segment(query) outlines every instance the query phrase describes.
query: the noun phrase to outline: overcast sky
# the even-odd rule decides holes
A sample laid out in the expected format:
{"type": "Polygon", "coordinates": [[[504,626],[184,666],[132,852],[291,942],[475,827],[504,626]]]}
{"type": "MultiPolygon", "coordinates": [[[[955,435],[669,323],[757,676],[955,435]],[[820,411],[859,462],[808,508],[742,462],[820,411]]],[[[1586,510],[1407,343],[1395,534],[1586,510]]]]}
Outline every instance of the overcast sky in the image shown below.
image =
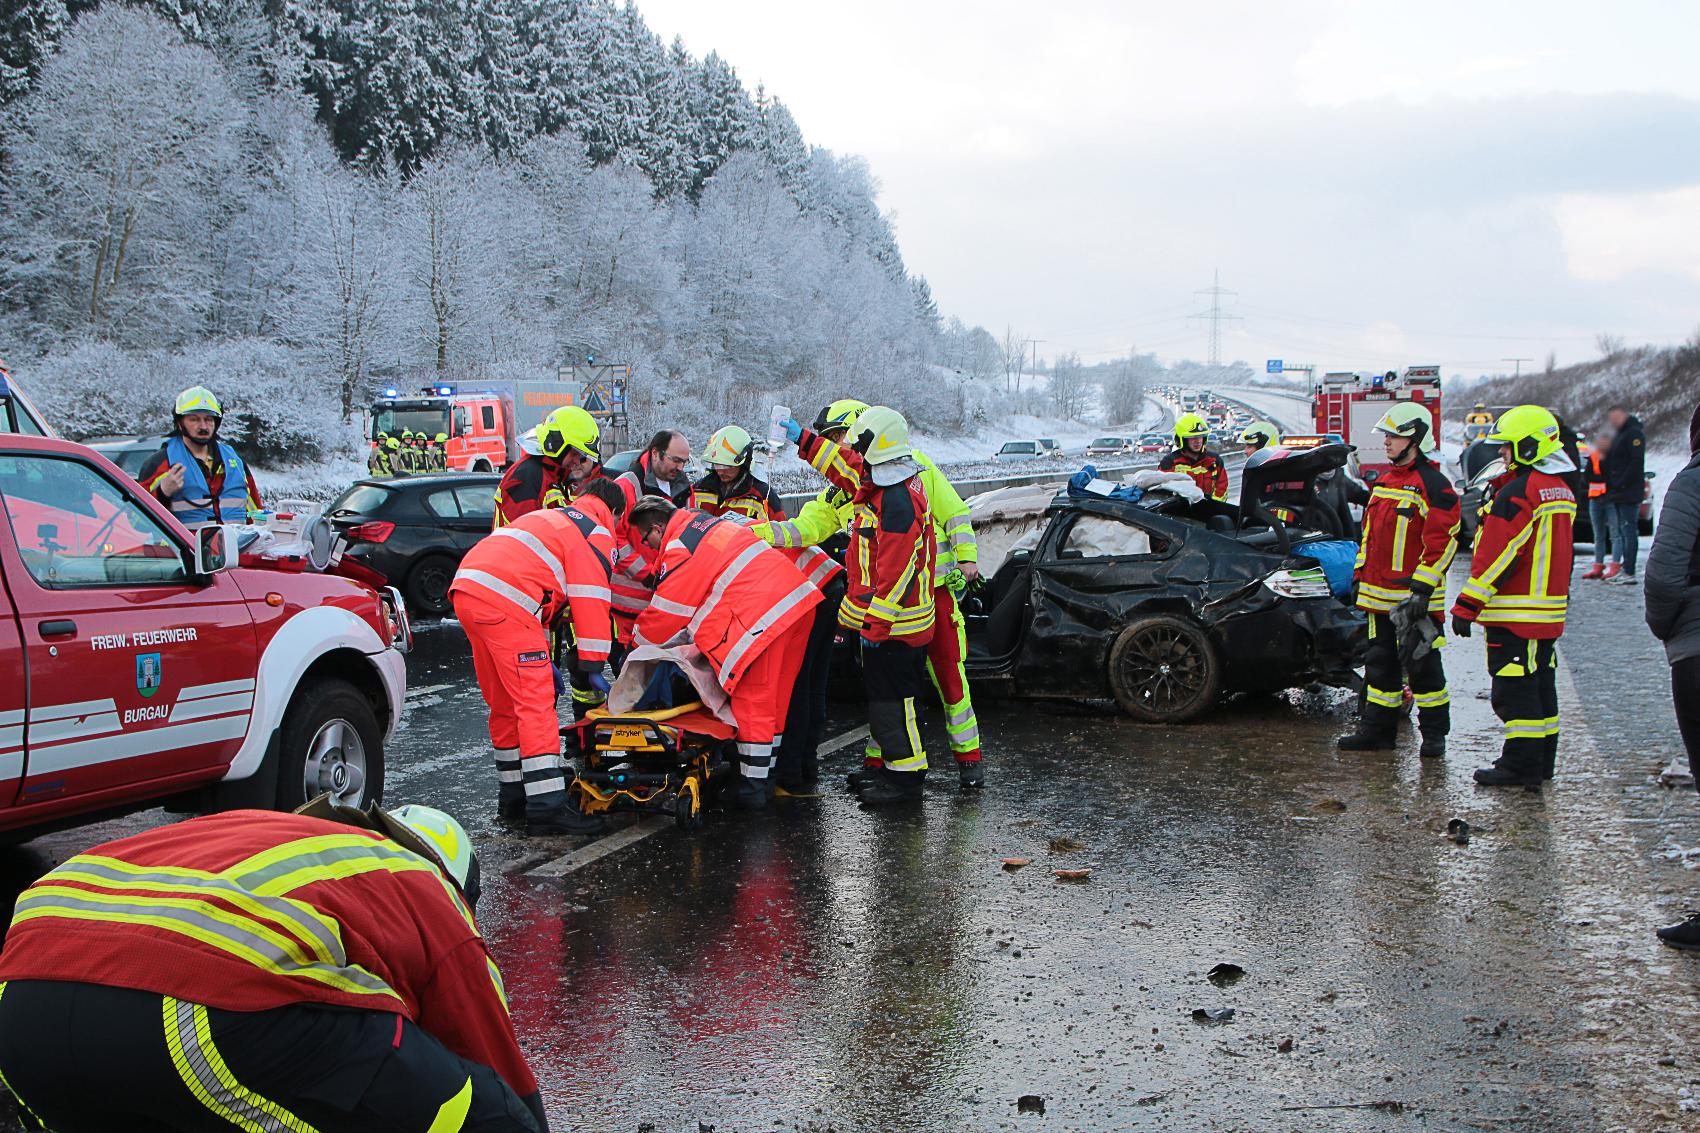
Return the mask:
{"type": "Polygon", "coordinates": [[[1700,324],[1700,3],[1671,0],[1392,3],[1306,0],[1180,4],[1097,0],[893,0],[806,4],[790,0],[637,0],[651,27],[702,55],[713,49],[790,105],[810,143],[867,157],[882,184],[910,270],[928,276],[946,314],[1043,340],[1041,355],[1072,348],[1089,359],[1124,353],[1133,343],[1169,358],[1205,356],[1205,325],[1185,316],[1209,304],[1196,294],[1218,269],[1237,322],[1224,324],[1223,356],[1261,364],[1270,356],[1346,369],[1436,361],[1465,374],[1511,367],[1506,356],[1589,358],[1599,331],[1655,343],[1682,340],[1700,324]]]}

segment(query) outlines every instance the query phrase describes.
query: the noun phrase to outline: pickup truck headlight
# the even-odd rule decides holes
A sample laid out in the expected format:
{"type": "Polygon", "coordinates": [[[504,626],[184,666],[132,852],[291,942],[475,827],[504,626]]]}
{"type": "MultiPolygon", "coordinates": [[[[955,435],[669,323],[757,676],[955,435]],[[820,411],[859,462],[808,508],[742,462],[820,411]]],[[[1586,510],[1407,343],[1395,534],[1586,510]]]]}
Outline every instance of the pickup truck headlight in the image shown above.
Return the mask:
{"type": "Polygon", "coordinates": [[[410,622],[406,610],[404,599],[395,587],[385,587],[378,593],[389,645],[404,654],[411,651],[413,640],[410,622]]]}
{"type": "Polygon", "coordinates": [[[1281,597],[1297,599],[1304,598],[1328,598],[1332,593],[1324,571],[1320,567],[1291,570],[1279,570],[1272,573],[1263,580],[1263,585],[1281,597]]]}

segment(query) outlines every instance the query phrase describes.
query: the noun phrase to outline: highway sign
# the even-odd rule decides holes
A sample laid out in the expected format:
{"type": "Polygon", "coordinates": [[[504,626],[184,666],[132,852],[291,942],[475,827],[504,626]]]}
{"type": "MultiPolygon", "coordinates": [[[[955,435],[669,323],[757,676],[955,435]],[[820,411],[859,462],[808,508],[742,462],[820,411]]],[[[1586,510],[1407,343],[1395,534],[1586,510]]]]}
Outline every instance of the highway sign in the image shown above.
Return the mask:
{"type": "Polygon", "coordinates": [[[1266,361],[1266,373],[1273,374],[1278,374],[1283,372],[1283,359],[1270,359],[1266,361]]]}

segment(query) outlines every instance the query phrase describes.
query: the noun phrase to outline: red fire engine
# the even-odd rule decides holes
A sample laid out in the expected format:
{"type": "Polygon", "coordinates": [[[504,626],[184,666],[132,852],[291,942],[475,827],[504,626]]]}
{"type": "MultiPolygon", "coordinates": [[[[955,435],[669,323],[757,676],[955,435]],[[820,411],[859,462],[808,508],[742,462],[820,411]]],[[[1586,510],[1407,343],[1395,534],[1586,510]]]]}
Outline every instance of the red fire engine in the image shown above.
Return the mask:
{"type": "Polygon", "coordinates": [[[1357,456],[1363,480],[1373,481],[1391,467],[1373,426],[1395,401],[1407,400],[1421,403],[1431,412],[1435,436],[1439,436],[1441,416],[1441,382],[1439,365],[1408,366],[1402,374],[1396,371],[1368,374],[1351,371],[1326,373],[1313,385],[1313,412],[1317,434],[1332,434],[1357,447],[1357,456]]]}

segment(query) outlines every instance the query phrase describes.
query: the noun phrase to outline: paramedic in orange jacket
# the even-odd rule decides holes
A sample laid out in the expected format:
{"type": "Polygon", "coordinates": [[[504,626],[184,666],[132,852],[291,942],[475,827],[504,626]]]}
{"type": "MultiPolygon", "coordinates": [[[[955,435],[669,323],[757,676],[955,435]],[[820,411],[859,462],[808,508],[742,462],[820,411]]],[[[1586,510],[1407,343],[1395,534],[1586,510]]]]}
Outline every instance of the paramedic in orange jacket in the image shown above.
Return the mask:
{"type": "Polygon", "coordinates": [[[500,786],[499,807],[503,817],[525,818],[528,834],[589,834],[603,830],[603,820],[581,814],[569,801],[570,769],[563,764],[557,703],[558,677],[551,650],[550,630],[560,618],[569,622],[575,645],[575,664],[603,694],[609,685],[602,672],[612,647],[609,580],[616,512],[625,502],[617,487],[604,480],[571,505],[531,512],[479,541],[463,559],[450,590],[455,612],[471,643],[475,673],[489,711],[489,726],[500,786]]]}
{"type": "Polygon", "coordinates": [[[736,724],[740,771],[738,803],[748,809],[762,809],[773,794],[770,774],[774,745],[783,733],[794,677],[806,647],[811,611],[821,600],[821,591],[779,553],[734,519],[676,507],[660,497],[644,497],[634,509],[628,523],[646,548],[660,557],[660,572],[654,596],[636,624],[636,644],[664,646],[688,642],[701,653],[730,697],[736,724]]]}

